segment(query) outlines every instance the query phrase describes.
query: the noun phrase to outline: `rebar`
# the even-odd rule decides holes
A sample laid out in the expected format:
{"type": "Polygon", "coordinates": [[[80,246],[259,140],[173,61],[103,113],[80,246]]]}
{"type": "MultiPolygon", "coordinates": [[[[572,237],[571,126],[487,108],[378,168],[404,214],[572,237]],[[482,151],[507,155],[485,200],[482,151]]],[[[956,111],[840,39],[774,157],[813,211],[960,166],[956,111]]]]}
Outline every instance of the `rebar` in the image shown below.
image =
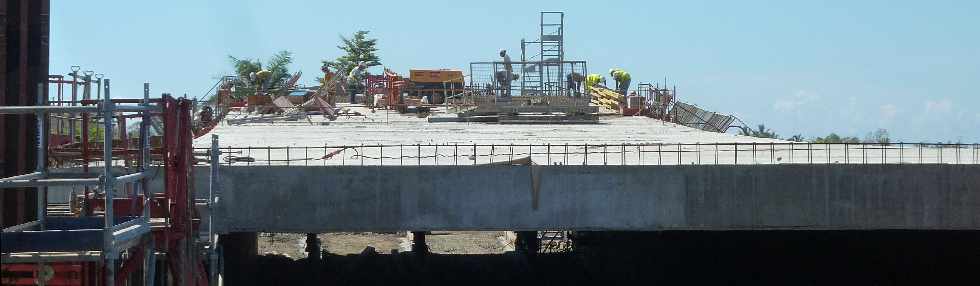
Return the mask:
{"type": "MultiPolygon", "coordinates": [[[[917,157],[906,162],[905,154],[908,144],[896,143],[896,148],[877,143],[778,143],[770,142],[753,144],[749,149],[738,147],[747,143],[695,143],[618,144],[618,149],[615,145],[605,144],[593,145],[589,144],[554,146],[548,143],[540,144],[503,144],[505,151],[497,150],[496,144],[485,145],[475,144],[469,146],[470,152],[461,151],[459,144],[437,144],[414,144],[415,154],[406,156],[403,145],[386,145],[328,146],[258,147],[254,146],[221,148],[222,153],[251,155],[255,149],[265,149],[266,165],[291,165],[293,160],[303,160],[306,166],[312,160],[321,160],[323,164],[332,156],[330,149],[335,148],[334,154],[342,154],[341,165],[346,165],[346,152],[354,151],[360,165],[386,165],[385,160],[394,159],[386,149],[398,147],[398,159],[395,165],[459,165],[459,156],[468,156],[472,164],[480,164],[479,157],[487,157],[489,162],[515,160],[519,157],[528,157],[540,164],[556,165],[575,160],[571,155],[582,156],[581,165],[669,165],[692,164],[696,165],[741,164],[764,164],[797,163],[795,151],[797,145],[806,144],[807,159],[802,163],[815,164],[835,164],[837,156],[842,156],[843,163],[851,164],[851,145],[857,144],[862,151],[858,164],[890,164],[897,160],[898,164],[921,163],[977,164],[980,151],[977,144],[915,144],[917,157]],[[744,152],[754,153],[754,161],[746,163],[744,158],[737,158],[744,152]],[[645,154],[651,152],[657,152],[656,162],[646,163],[645,154]],[[768,147],[769,160],[760,160],[758,152],[765,152],[768,147]],[[322,150],[324,157],[314,154],[313,148],[322,150]],[[613,152],[619,152],[619,163],[614,162],[613,152]],[[295,152],[305,154],[304,158],[292,158],[295,152]],[[696,152],[695,157],[684,158],[684,153],[696,152]],[[489,148],[489,154],[480,154],[481,148],[489,148]],[[872,158],[877,154],[870,148],[880,148],[878,158],[872,158]],[[452,156],[451,163],[438,159],[452,156]],[[601,154],[602,160],[597,161],[591,156],[601,154]],[[676,154],[674,158],[665,158],[665,154],[676,154]],[[416,162],[405,162],[405,158],[414,158],[416,162]],[[630,152],[636,152],[636,156],[631,159],[630,152]],[[495,159],[502,155],[506,160],[495,159]],[[657,150],[647,150],[655,145],[657,150]],[[526,148],[527,152],[522,152],[520,148],[526,148]],[[378,153],[369,152],[378,149],[378,153]],[[823,160],[817,156],[826,156],[823,160]],[[603,148],[597,152],[596,147],[603,148]]],[[[233,156],[229,155],[227,164],[243,161],[250,165],[253,160],[232,160],[233,156]]],[[[208,152],[202,148],[195,148],[200,152],[208,152]]]]}

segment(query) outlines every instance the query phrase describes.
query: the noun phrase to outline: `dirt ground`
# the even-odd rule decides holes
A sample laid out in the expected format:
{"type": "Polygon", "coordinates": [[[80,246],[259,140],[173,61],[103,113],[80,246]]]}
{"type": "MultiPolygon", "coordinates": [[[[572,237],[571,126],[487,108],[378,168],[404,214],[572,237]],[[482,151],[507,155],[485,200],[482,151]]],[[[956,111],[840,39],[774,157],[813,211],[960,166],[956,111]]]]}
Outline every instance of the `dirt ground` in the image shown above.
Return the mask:
{"type": "MultiPolygon", "coordinates": [[[[500,254],[513,249],[512,241],[507,240],[503,232],[498,231],[480,232],[440,232],[427,233],[426,238],[430,252],[440,254],[500,254]]],[[[319,234],[318,238],[321,242],[321,247],[329,254],[339,255],[360,254],[368,246],[373,247],[376,252],[386,254],[396,250],[400,252],[411,251],[411,237],[403,233],[357,233],[345,232],[343,233],[333,233],[319,234]]],[[[281,255],[293,259],[306,258],[306,234],[278,233],[261,233],[258,238],[259,248],[259,254],[281,255]]]]}
{"type": "Polygon", "coordinates": [[[426,236],[427,244],[429,247],[430,252],[441,254],[501,254],[508,250],[513,250],[513,242],[507,241],[502,232],[432,232],[426,236]]]}

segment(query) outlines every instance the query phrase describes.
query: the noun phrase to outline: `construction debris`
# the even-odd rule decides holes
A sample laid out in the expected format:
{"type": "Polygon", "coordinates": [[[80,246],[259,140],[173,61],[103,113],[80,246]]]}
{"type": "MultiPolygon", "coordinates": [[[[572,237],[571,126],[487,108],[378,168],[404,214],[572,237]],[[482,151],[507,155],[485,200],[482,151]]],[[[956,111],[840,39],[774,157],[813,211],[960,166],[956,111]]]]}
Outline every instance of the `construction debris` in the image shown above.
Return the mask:
{"type": "Polygon", "coordinates": [[[686,126],[706,131],[718,132],[725,133],[731,125],[736,119],[734,116],[721,114],[705,110],[693,105],[682,102],[676,102],[671,112],[671,117],[677,123],[686,126]]]}

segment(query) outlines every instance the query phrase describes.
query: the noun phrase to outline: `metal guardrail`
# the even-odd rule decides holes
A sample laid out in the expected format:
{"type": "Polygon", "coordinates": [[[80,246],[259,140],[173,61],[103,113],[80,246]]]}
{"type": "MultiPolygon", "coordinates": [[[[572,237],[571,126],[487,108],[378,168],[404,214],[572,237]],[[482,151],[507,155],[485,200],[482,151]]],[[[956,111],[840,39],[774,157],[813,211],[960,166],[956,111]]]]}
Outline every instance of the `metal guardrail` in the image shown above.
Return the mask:
{"type": "MultiPolygon", "coordinates": [[[[980,144],[895,143],[891,144],[839,143],[820,144],[816,143],[666,143],[662,144],[546,144],[542,145],[514,144],[448,144],[380,145],[313,146],[299,147],[221,147],[221,165],[277,165],[380,166],[442,165],[457,166],[488,164],[506,164],[528,159],[536,165],[753,165],[776,164],[980,164],[980,144]]],[[[208,148],[197,148],[197,153],[209,153],[208,148]]]]}

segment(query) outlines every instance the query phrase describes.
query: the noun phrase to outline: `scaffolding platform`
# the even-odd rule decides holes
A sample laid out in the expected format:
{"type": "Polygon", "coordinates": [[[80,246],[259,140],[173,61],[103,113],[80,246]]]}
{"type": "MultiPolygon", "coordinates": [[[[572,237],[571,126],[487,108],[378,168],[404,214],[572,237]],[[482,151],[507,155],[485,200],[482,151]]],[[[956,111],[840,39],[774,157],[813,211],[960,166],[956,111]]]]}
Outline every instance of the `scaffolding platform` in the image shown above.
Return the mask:
{"type": "MultiPolygon", "coordinates": [[[[96,253],[100,255],[107,245],[111,245],[116,249],[127,249],[138,244],[140,239],[150,231],[149,222],[137,216],[115,217],[112,236],[106,237],[104,232],[105,222],[101,217],[49,217],[44,218],[44,230],[37,223],[24,227],[18,231],[0,233],[3,243],[0,249],[4,263],[16,263],[39,262],[32,260],[39,259],[46,261],[51,261],[51,257],[45,253],[96,253]],[[24,253],[34,253],[37,255],[24,255],[24,253]],[[8,261],[16,257],[17,262],[8,261]],[[107,237],[113,243],[107,244],[107,237]]],[[[73,256],[58,255],[57,257],[71,258],[73,256]]],[[[110,254],[118,257],[119,251],[110,254]]]]}

